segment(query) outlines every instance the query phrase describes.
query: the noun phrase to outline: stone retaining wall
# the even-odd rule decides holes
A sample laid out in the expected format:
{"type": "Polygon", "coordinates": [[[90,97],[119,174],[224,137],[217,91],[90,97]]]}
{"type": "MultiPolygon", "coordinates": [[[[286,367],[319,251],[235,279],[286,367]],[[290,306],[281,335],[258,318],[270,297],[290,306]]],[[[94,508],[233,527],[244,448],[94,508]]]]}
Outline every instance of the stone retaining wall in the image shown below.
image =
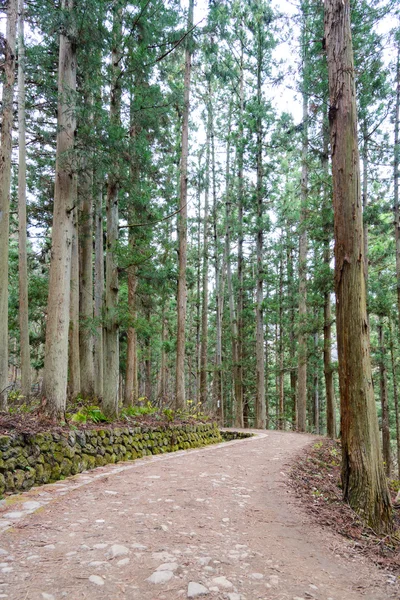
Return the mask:
{"type": "Polygon", "coordinates": [[[28,489],[33,486],[56,481],[77,473],[110,463],[135,459],[146,455],[157,454],[202,446],[223,441],[216,424],[172,425],[157,428],[137,427],[90,429],[56,433],[39,433],[35,434],[19,433],[8,436],[0,435],[0,496],[7,492],[15,492],[28,489]]]}

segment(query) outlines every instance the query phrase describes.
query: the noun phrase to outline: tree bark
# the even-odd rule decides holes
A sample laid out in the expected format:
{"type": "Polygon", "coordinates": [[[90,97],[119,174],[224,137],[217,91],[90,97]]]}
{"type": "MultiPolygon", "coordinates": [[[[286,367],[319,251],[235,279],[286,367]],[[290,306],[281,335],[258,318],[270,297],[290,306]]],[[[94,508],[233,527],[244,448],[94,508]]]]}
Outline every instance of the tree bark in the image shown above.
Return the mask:
{"type": "Polygon", "coordinates": [[[263,429],[266,427],[265,379],[264,329],[263,316],[263,287],[264,275],[263,252],[263,173],[262,152],[263,134],[261,110],[262,98],[262,45],[261,40],[260,25],[258,25],[257,71],[257,96],[258,112],[256,129],[257,127],[257,157],[256,159],[257,165],[256,200],[257,204],[257,233],[256,250],[257,264],[256,287],[256,390],[255,423],[256,428],[263,429]]]}
{"type": "Polygon", "coordinates": [[[211,105],[211,86],[209,83],[208,92],[207,113],[208,117],[207,122],[206,153],[205,178],[205,194],[204,207],[203,230],[203,245],[202,268],[202,296],[201,319],[200,358],[200,380],[199,401],[203,406],[207,399],[207,393],[208,339],[208,291],[209,235],[209,205],[210,171],[210,138],[212,110],[211,105]]]}
{"type": "Polygon", "coordinates": [[[244,299],[243,264],[243,208],[244,186],[244,46],[242,38],[241,43],[239,92],[238,143],[237,159],[238,165],[238,242],[237,265],[238,293],[237,291],[237,367],[236,372],[237,380],[235,384],[236,401],[235,422],[235,427],[244,427],[243,371],[243,317],[244,299]]]}
{"type": "MultiPolygon", "coordinates": [[[[129,406],[137,402],[138,396],[138,375],[137,352],[137,335],[136,326],[134,322],[136,318],[136,294],[137,284],[136,265],[131,265],[128,269],[128,302],[130,317],[133,321],[128,328],[127,339],[126,372],[125,386],[124,405],[129,406]]],[[[129,231],[130,245],[133,250],[133,235],[129,231]]]]}
{"type": "Polygon", "coordinates": [[[333,194],[335,229],[335,280],[337,304],[337,333],[341,406],[342,458],[342,482],[344,498],[375,531],[383,532],[392,530],[391,500],[385,476],[380,448],[378,424],[375,405],[369,349],[369,331],[366,306],[362,210],[361,197],[359,155],[357,140],[357,115],[349,0],[325,0],[325,39],[327,51],[330,100],[329,118],[330,122],[333,180],[333,194]]]}
{"type": "Polygon", "coordinates": [[[25,51],[24,28],[24,0],[18,0],[18,126],[19,138],[18,143],[19,151],[18,174],[18,205],[19,271],[19,316],[20,340],[21,386],[21,392],[25,398],[29,398],[31,390],[31,375],[28,308],[28,279],[27,256],[27,236],[26,197],[26,132],[25,99],[25,51]]]}
{"type": "Polygon", "coordinates": [[[382,436],[383,458],[386,475],[389,477],[391,472],[391,454],[390,431],[390,423],[388,397],[387,378],[387,370],[385,360],[386,351],[382,317],[379,317],[378,328],[379,350],[380,391],[380,395],[382,415],[382,436]]]}
{"type": "MultiPolygon", "coordinates": [[[[58,85],[58,103],[56,165],[52,236],[52,249],[49,280],[43,386],[43,393],[46,400],[47,413],[56,418],[63,417],[65,411],[67,383],[69,317],[70,305],[71,251],[73,232],[73,217],[75,188],[73,158],[74,141],[76,128],[75,105],[76,79],[76,51],[72,25],[69,30],[60,34],[58,85]]],[[[73,0],[63,0],[62,8],[68,11],[73,22],[73,0]]]]}
{"type": "MultiPolygon", "coordinates": [[[[106,267],[105,312],[104,345],[104,370],[105,374],[103,386],[103,409],[106,415],[112,417],[118,415],[119,385],[119,329],[117,312],[118,308],[118,292],[119,288],[116,246],[118,241],[119,225],[119,209],[118,205],[119,183],[119,172],[118,157],[115,158],[108,177],[106,206],[107,226],[106,267]]],[[[114,9],[113,22],[112,76],[110,98],[110,122],[115,131],[121,126],[121,52],[120,48],[122,32],[122,10],[117,5],[114,9]]]]}
{"type": "Polygon", "coordinates": [[[93,170],[88,164],[80,179],[80,207],[79,230],[80,267],[79,272],[80,317],[79,332],[81,392],[84,398],[91,398],[94,394],[94,360],[93,356],[94,342],[92,331],[92,326],[94,313],[93,292],[93,170]]]}
{"type": "Polygon", "coordinates": [[[96,322],[96,334],[94,348],[94,393],[97,399],[101,400],[103,396],[103,327],[102,322],[103,318],[104,298],[104,258],[103,235],[102,191],[100,182],[98,182],[98,189],[96,195],[95,224],[95,258],[94,281],[94,315],[96,322]]]}
{"type": "Polygon", "coordinates": [[[299,323],[298,346],[298,386],[297,409],[297,427],[300,432],[306,431],[307,384],[307,335],[306,331],[307,325],[307,249],[308,245],[307,232],[307,213],[308,191],[308,95],[306,91],[306,64],[303,64],[303,129],[302,152],[301,198],[299,253],[299,323]]]}
{"type": "MultiPolygon", "coordinates": [[[[187,191],[188,177],[187,173],[188,153],[188,142],[190,95],[191,61],[191,34],[188,35],[185,53],[184,98],[184,103],[182,129],[182,148],[180,174],[180,199],[178,221],[179,259],[179,268],[177,298],[178,311],[177,320],[176,380],[176,392],[175,405],[176,409],[183,409],[186,403],[185,392],[185,334],[187,299],[186,279],[187,257],[187,191]]],[[[193,20],[194,0],[189,0],[189,5],[187,29],[189,33],[193,26],[193,20]]]]}
{"type": "MultiPolygon", "coordinates": [[[[80,394],[81,390],[80,363],[79,326],[79,240],[78,211],[76,206],[72,211],[73,219],[73,228],[71,250],[71,272],[70,295],[70,317],[68,343],[68,394],[70,398],[74,399],[80,394]]],[[[74,176],[74,205],[77,201],[77,183],[76,176],[74,176]]]]}
{"type": "Polygon", "coordinates": [[[399,194],[399,174],[400,152],[400,128],[399,124],[400,120],[400,43],[399,41],[397,58],[396,79],[396,98],[394,120],[394,133],[395,137],[394,144],[394,220],[395,232],[396,254],[396,268],[397,290],[398,320],[400,325],[400,217],[399,194]]]}
{"type": "Polygon", "coordinates": [[[213,386],[214,404],[214,408],[220,424],[223,425],[224,421],[224,406],[223,389],[222,366],[222,323],[223,301],[223,265],[221,270],[218,243],[218,206],[216,184],[215,139],[213,113],[211,108],[211,129],[210,133],[211,137],[211,166],[213,186],[213,211],[212,209],[213,225],[214,257],[215,283],[216,313],[216,345],[215,366],[213,386]]]}
{"type": "Polygon", "coordinates": [[[398,394],[397,379],[396,364],[394,354],[394,348],[392,328],[391,322],[389,322],[390,348],[391,364],[393,387],[394,405],[395,409],[396,431],[396,443],[397,457],[398,477],[400,480],[400,420],[399,405],[398,394]]]}
{"type": "Polygon", "coordinates": [[[17,0],[8,0],[7,11],[7,19],[5,45],[4,73],[2,113],[0,159],[0,410],[5,410],[7,406],[8,370],[8,263],[10,196],[11,168],[14,84],[15,78],[15,55],[17,12],[17,0]]]}
{"type": "MultiPolygon", "coordinates": [[[[330,285],[326,285],[324,292],[324,349],[323,354],[326,401],[327,435],[333,439],[336,437],[336,424],[335,405],[332,364],[331,352],[332,344],[331,338],[332,320],[330,285]]],[[[323,209],[325,213],[328,210],[331,202],[328,184],[329,178],[329,124],[324,120],[323,129],[323,166],[324,177],[323,200],[323,209]]],[[[330,265],[331,257],[330,244],[331,234],[330,223],[326,222],[324,225],[325,229],[323,256],[323,260],[326,272],[330,274],[330,265]]]]}

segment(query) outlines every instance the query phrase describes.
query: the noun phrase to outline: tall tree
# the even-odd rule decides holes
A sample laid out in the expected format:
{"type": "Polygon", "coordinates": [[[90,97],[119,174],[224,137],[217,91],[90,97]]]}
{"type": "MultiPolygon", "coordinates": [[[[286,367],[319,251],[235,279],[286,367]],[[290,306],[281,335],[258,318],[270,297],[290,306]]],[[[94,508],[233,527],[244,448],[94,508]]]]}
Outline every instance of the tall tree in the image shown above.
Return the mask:
{"type": "Polygon", "coordinates": [[[183,408],[186,402],[185,395],[185,341],[186,309],[187,299],[186,280],[187,258],[187,195],[188,179],[187,168],[189,147],[188,143],[189,123],[190,95],[191,65],[192,61],[191,32],[193,25],[194,0],[189,0],[187,28],[188,34],[185,52],[184,98],[182,125],[182,149],[180,171],[180,197],[178,223],[179,255],[179,265],[177,299],[178,308],[176,364],[176,396],[175,400],[176,408],[183,408]]]}
{"type": "Polygon", "coordinates": [[[18,227],[19,249],[19,316],[20,340],[21,386],[21,391],[25,399],[29,397],[31,390],[31,375],[28,306],[28,278],[27,255],[27,232],[26,203],[26,131],[25,98],[25,50],[24,27],[24,0],[18,0],[18,137],[18,148],[19,152],[18,169],[18,227]]]}
{"type": "MultiPolygon", "coordinates": [[[[106,206],[107,228],[106,263],[105,312],[104,343],[104,370],[106,375],[104,379],[103,390],[103,410],[109,416],[115,416],[118,412],[120,370],[119,353],[119,331],[117,310],[119,285],[117,255],[117,248],[119,229],[119,207],[118,203],[119,189],[119,171],[120,167],[118,157],[116,153],[108,175],[106,206]]],[[[118,0],[113,5],[112,45],[111,60],[110,120],[111,134],[114,143],[120,138],[121,120],[121,106],[122,86],[121,82],[122,70],[121,60],[122,48],[122,6],[118,0]]]]}
{"type": "Polygon", "coordinates": [[[341,403],[342,461],[342,481],[344,497],[369,525],[377,531],[390,531],[392,526],[391,501],[383,467],[374,397],[369,349],[369,329],[366,308],[366,296],[363,251],[363,232],[359,156],[357,137],[357,114],[349,0],[325,0],[325,40],[327,52],[330,101],[329,117],[330,122],[335,230],[335,271],[340,394],[341,403]]]}
{"type": "Polygon", "coordinates": [[[61,417],[65,411],[67,382],[69,314],[70,304],[71,250],[73,231],[74,191],[74,165],[73,154],[76,125],[75,106],[76,80],[76,47],[73,0],[63,0],[61,7],[68,17],[65,22],[67,26],[60,32],[59,53],[57,139],[52,238],[52,251],[50,268],[47,316],[43,392],[48,413],[55,417],[61,417]]]}
{"type": "Polygon", "coordinates": [[[17,11],[17,0],[8,0],[7,7],[7,20],[5,44],[5,57],[4,64],[5,78],[3,86],[3,98],[1,128],[0,166],[0,409],[5,409],[7,405],[8,371],[8,261],[10,202],[11,165],[12,143],[13,103],[15,72],[15,58],[17,11]]]}

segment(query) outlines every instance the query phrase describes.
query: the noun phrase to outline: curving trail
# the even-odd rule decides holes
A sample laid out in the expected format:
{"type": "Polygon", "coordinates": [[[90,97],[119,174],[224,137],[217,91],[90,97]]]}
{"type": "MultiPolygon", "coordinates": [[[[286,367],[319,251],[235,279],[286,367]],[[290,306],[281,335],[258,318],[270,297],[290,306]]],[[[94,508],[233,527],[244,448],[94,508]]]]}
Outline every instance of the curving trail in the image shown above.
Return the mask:
{"type": "Polygon", "coordinates": [[[386,600],[400,597],[399,587],[369,562],[347,551],[345,541],[311,522],[285,483],[288,465],[304,447],[315,439],[311,436],[277,432],[264,432],[251,439],[235,441],[203,449],[145,458],[134,462],[108,466],[77,476],[66,481],[35,489],[15,498],[13,503],[3,502],[0,509],[0,597],[12,600],[123,600],[174,600],[203,597],[212,600],[386,600]]]}

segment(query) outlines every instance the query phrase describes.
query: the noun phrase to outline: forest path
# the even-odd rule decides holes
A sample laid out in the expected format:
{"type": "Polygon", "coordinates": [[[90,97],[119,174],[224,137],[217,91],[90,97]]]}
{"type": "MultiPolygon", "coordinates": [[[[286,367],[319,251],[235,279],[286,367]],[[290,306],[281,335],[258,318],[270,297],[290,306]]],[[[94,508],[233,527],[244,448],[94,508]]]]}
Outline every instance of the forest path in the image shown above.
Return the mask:
{"type": "Polygon", "coordinates": [[[4,527],[0,539],[0,597],[12,600],[59,600],[63,598],[94,600],[174,600],[202,597],[212,600],[354,600],[359,599],[380,600],[399,597],[397,584],[389,584],[390,577],[350,551],[343,539],[313,523],[293,496],[293,492],[286,484],[288,465],[302,449],[317,438],[306,435],[268,431],[249,439],[235,441],[201,449],[145,458],[134,462],[106,466],[61,482],[32,490],[15,498],[15,504],[1,506],[0,526],[4,527]]]}

